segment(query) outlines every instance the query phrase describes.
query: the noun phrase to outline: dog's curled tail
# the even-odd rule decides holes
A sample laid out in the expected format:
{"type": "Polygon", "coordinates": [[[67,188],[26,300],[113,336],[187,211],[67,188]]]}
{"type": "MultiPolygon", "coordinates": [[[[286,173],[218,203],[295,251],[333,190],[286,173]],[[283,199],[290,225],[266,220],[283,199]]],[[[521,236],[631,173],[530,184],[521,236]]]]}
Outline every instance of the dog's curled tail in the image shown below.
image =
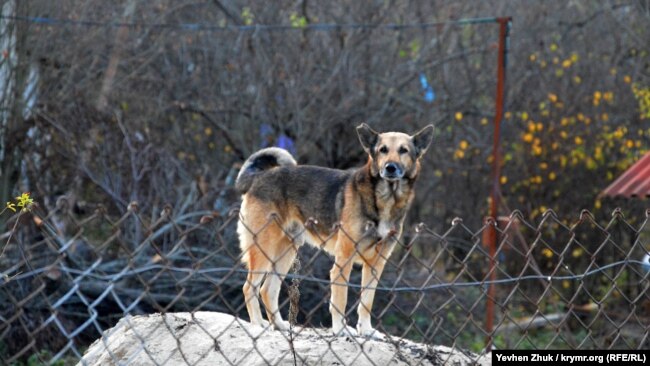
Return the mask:
{"type": "Polygon", "coordinates": [[[262,149],[254,153],[245,161],[237,177],[235,184],[235,188],[242,194],[246,193],[250,188],[256,176],[261,172],[277,167],[297,165],[296,161],[290,153],[285,149],[274,147],[262,149]]]}

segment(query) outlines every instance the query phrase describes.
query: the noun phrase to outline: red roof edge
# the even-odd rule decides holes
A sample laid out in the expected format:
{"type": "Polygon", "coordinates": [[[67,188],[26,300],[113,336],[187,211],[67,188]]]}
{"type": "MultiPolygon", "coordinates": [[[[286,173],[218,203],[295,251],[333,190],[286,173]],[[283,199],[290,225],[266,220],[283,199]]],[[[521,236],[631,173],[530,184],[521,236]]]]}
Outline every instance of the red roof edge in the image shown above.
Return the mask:
{"type": "Polygon", "coordinates": [[[647,152],[640,160],[635,163],[623,173],[612,183],[604,190],[600,194],[599,196],[613,197],[621,196],[626,197],[643,197],[650,196],[650,152],[647,152]]]}

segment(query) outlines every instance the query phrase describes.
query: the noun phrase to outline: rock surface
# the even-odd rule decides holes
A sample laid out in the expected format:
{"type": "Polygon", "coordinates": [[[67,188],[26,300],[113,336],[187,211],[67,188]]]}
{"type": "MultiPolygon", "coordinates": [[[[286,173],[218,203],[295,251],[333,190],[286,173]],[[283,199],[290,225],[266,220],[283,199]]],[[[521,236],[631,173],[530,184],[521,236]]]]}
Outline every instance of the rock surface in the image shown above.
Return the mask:
{"type": "Polygon", "coordinates": [[[227,314],[210,312],[157,314],[144,316],[128,316],[120,320],[116,326],[104,332],[103,336],[94,342],[78,365],[211,365],[294,365],[294,353],[297,365],[443,365],[490,364],[490,355],[481,356],[442,346],[429,346],[394,337],[383,340],[358,337],[333,337],[328,329],[296,328],[291,341],[289,333],[256,326],[227,314]]]}

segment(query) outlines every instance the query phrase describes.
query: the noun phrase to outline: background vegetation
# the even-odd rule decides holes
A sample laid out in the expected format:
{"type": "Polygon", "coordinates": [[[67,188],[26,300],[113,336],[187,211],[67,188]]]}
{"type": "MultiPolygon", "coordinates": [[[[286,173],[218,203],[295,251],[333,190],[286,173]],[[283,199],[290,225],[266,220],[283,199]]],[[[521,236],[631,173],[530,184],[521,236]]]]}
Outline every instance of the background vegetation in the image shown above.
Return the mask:
{"type": "MultiPolygon", "coordinates": [[[[3,107],[0,199],[4,202],[24,191],[31,191],[44,207],[52,208],[60,195],[74,197],[75,202],[103,202],[113,211],[123,211],[130,201],[138,201],[142,210],[157,212],[162,205],[183,200],[191,189],[198,189],[197,205],[212,209],[231,168],[261,146],[290,140],[299,162],[346,168],[360,164],[364,158],[352,131],[362,120],[381,130],[414,130],[431,121],[437,125],[436,145],[427,156],[413,220],[442,225],[455,215],[480,220],[486,214],[496,68],[497,25],[444,25],[398,30],[379,28],[304,30],[306,24],[426,23],[481,16],[508,15],[514,16],[507,75],[507,110],[502,138],[504,147],[503,194],[507,209],[520,209],[532,217],[549,207],[563,216],[587,208],[600,209],[603,203],[596,195],[647,149],[649,101],[648,5],[646,1],[574,1],[567,3],[528,2],[520,5],[503,2],[343,2],[335,6],[310,1],[259,3],[161,1],[154,5],[135,0],[106,3],[101,1],[19,2],[2,1],[4,14],[100,23],[36,23],[3,19],[3,107]],[[294,30],[212,28],[208,27],[280,24],[291,26],[294,30]],[[177,27],[164,24],[201,24],[208,28],[177,27]],[[122,22],[135,24],[124,28],[101,24],[122,22]]],[[[222,204],[231,206],[237,198],[228,196],[222,204]]]]}

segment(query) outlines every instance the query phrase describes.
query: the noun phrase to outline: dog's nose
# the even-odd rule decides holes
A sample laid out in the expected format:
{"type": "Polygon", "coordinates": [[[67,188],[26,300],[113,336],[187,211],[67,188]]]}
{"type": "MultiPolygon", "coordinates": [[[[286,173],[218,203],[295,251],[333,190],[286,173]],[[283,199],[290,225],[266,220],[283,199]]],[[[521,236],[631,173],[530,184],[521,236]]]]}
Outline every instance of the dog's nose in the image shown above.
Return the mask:
{"type": "Polygon", "coordinates": [[[402,171],[401,167],[397,163],[389,162],[384,165],[384,171],[387,177],[394,178],[400,177],[401,178],[403,174],[402,171]]]}

